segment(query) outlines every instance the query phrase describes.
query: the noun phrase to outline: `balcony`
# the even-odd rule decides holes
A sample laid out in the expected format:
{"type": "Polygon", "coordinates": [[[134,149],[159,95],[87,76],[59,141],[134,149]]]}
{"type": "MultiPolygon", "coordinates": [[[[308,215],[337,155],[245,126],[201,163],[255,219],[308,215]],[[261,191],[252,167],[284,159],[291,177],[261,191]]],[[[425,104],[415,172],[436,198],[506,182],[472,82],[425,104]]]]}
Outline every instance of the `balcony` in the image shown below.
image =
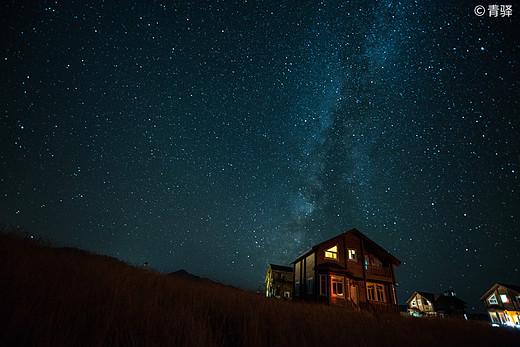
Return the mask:
{"type": "Polygon", "coordinates": [[[366,269],[366,274],[369,275],[380,277],[382,277],[390,279],[392,276],[391,269],[390,267],[374,266],[367,266],[366,269]]]}

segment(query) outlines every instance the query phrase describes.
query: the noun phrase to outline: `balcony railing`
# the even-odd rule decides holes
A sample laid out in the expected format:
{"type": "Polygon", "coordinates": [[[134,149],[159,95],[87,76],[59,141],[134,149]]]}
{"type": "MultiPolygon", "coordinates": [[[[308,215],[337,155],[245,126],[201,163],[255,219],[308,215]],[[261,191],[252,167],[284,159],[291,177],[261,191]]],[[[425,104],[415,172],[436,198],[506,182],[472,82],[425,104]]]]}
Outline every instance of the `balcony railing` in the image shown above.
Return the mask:
{"type": "Polygon", "coordinates": [[[390,267],[374,266],[367,266],[366,269],[366,273],[370,275],[373,275],[383,277],[391,278],[392,276],[390,267]]]}

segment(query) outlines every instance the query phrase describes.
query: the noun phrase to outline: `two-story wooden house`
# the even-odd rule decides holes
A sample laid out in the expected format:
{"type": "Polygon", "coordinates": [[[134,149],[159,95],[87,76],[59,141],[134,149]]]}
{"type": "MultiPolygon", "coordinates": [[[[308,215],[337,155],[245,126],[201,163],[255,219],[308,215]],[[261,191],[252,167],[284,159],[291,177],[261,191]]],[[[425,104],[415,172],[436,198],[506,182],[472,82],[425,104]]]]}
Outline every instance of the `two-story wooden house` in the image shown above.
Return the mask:
{"type": "Polygon", "coordinates": [[[408,311],[411,315],[418,316],[432,316],[456,318],[466,318],[465,313],[465,309],[466,303],[455,295],[454,291],[450,290],[440,294],[436,294],[424,292],[414,292],[414,293],[407,302],[408,306],[408,311]]]}
{"type": "Polygon", "coordinates": [[[266,297],[272,297],[288,299],[292,299],[293,287],[293,268],[285,266],[270,264],[268,268],[267,274],[265,279],[266,287],[266,297]]]}
{"type": "Polygon", "coordinates": [[[502,326],[511,326],[520,327],[520,286],[497,283],[488,290],[480,299],[485,305],[493,325],[502,326]]]}
{"type": "Polygon", "coordinates": [[[398,312],[398,306],[395,286],[396,280],[393,265],[400,265],[400,261],[355,228],[312,247],[295,259],[292,263],[294,267],[294,300],[308,300],[348,306],[361,309],[398,312]]]}

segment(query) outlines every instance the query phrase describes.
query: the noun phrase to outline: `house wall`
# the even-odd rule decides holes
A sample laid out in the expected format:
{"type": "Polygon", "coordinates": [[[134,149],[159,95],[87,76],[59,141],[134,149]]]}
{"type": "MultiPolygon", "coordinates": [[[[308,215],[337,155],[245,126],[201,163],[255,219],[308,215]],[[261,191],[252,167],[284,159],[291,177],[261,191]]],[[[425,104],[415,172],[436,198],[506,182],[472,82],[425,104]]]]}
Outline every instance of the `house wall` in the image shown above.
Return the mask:
{"type": "MultiPolygon", "coordinates": [[[[316,253],[318,264],[329,263],[336,263],[340,269],[344,269],[348,271],[348,276],[345,276],[345,299],[352,299],[351,286],[357,287],[358,302],[362,304],[368,303],[366,283],[364,279],[366,277],[369,282],[380,284],[384,286],[385,303],[394,304],[394,298],[391,286],[393,281],[391,264],[387,264],[387,267],[383,267],[380,273],[373,274],[365,269],[365,254],[372,254],[365,249],[361,239],[355,235],[351,234],[346,234],[332,240],[320,246],[316,253]],[[338,246],[338,259],[325,258],[325,251],[334,246],[338,246]],[[348,249],[356,250],[356,260],[348,260],[348,249]]],[[[332,299],[329,293],[329,300],[335,304],[337,300],[332,299]]],[[[330,277],[327,282],[330,284],[330,277]]]]}
{"type": "Polygon", "coordinates": [[[278,270],[273,270],[270,266],[266,278],[266,296],[271,297],[275,296],[281,298],[293,298],[293,272],[290,272],[278,270]],[[288,297],[285,295],[285,291],[289,293],[288,297]]]}
{"type": "Polygon", "coordinates": [[[318,289],[317,284],[318,286],[315,271],[315,254],[311,252],[311,254],[300,260],[294,264],[294,289],[293,293],[294,297],[304,299],[309,299],[315,296],[318,289]]]}
{"type": "Polygon", "coordinates": [[[292,298],[293,294],[293,289],[292,285],[293,277],[293,273],[289,273],[284,271],[273,270],[273,285],[275,288],[279,287],[280,291],[277,295],[282,298],[287,298],[285,294],[287,291],[289,296],[288,298],[292,298]]]}
{"type": "Polygon", "coordinates": [[[305,282],[306,280],[305,293],[308,295],[312,295],[313,297],[316,293],[316,289],[315,268],[315,253],[311,254],[305,258],[305,282]]]}
{"type": "Polygon", "coordinates": [[[426,305],[427,300],[429,303],[429,300],[425,298],[425,297],[419,294],[415,295],[416,305],[415,307],[424,312],[430,313],[428,312],[434,312],[433,308],[433,304],[434,303],[430,302],[430,305],[426,305]],[[419,302],[420,300],[420,304],[419,302]]]}
{"type": "Polygon", "coordinates": [[[294,264],[294,297],[301,297],[302,289],[302,278],[301,273],[302,265],[303,261],[300,261],[294,264]]]}
{"type": "Polygon", "coordinates": [[[321,264],[329,262],[336,263],[344,268],[345,260],[345,255],[343,251],[344,245],[343,238],[335,238],[329,242],[320,246],[316,253],[316,258],[317,264],[321,264]],[[325,258],[325,251],[330,248],[336,246],[337,244],[338,250],[338,259],[325,258]]]}
{"type": "Polygon", "coordinates": [[[486,298],[485,303],[487,308],[499,307],[506,310],[513,310],[515,311],[520,310],[520,303],[517,297],[520,296],[520,293],[519,293],[508,288],[500,285],[497,289],[486,298]],[[494,305],[490,304],[488,300],[494,293],[499,304],[494,305]],[[506,295],[509,301],[510,302],[502,302],[502,295],[506,295]]]}
{"type": "Polygon", "coordinates": [[[345,235],[345,242],[346,246],[344,250],[347,258],[347,268],[349,272],[353,274],[353,276],[359,278],[363,278],[363,259],[361,240],[354,235],[350,234],[345,235]],[[354,249],[356,252],[356,257],[357,257],[356,261],[348,260],[348,249],[354,249]]]}
{"type": "Polygon", "coordinates": [[[360,308],[368,307],[377,308],[384,306],[395,306],[394,293],[391,285],[395,283],[392,271],[392,264],[387,264],[385,276],[378,275],[376,274],[369,278],[367,276],[368,272],[365,268],[364,255],[364,246],[361,238],[356,235],[348,232],[337,237],[320,245],[314,252],[295,263],[295,283],[300,280],[300,297],[295,291],[294,296],[300,299],[325,300],[331,303],[352,305],[356,298],[360,308]],[[385,298],[385,302],[367,301],[367,291],[365,277],[370,282],[383,285],[385,298]],[[322,264],[335,264],[329,266],[327,277],[327,297],[320,296],[320,275],[315,267],[322,264]],[[344,280],[344,294],[343,298],[332,295],[332,286],[331,275],[336,276],[341,276],[344,280]],[[325,251],[337,245],[337,259],[325,257],[325,251]],[[356,260],[349,260],[348,251],[350,249],[355,250],[356,254],[356,260]],[[353,297],[352,288],[355,288],[356,295],[353,297]]]}

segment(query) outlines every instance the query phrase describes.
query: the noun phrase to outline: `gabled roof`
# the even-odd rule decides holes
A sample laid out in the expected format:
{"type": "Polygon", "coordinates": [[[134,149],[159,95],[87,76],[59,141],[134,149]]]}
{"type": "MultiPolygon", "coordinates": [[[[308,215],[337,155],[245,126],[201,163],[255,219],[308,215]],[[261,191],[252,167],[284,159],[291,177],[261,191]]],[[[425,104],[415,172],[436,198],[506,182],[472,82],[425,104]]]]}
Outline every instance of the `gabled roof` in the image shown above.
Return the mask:
{"type": "Polygon", "coordinates": [[[282,266],[283,265],[270,264],[270,268],[273,270],[280,271],[291,272],[291,273],[293,272],[293,268],[292,267],[282,266]]]}
{"type": "Polygon", "coordinates": [[[455,306],[452,308],[464,308],[466,303],[462,300],[455,296],[448,295],[442,294],[437,294],[425,292],[415,291],[413,295],[406,301],[408,305],[417,294],[418,294],[428,300],[433,307],[437,310],[448,310],[452,309],[451,305],[455,306]]]}
{"type": "Polygon", "coordinates": [[[442,294],[438,294],[440,295],[436,295],[435,301],[434,303],[435,309],[439,311],[441,310],[445,311],[449,311],[455,309],[464,309],[466,303],[462,300],[455,296],[446,295],[442,294]]]}
{"type": "Polygon", "coordinates": [[[480,299],[480,301],[483,301],[490,296],[492,292],[494,292],[497,288],[501,286],[517,292],[520,293],[520,286],[516,285],[512,285],[500,283],[497,283],[491,287],[480,299]]]}
{"type": "Polygon", "coordinates": [[[309,249],[301,254],[290,263],[293,264],[305,257],[314,252],[318,249],[324,244],[329,242],[337,238],[343,237],[344,235],[351,234],[356,236],[362,239],[366,244],[369,248],[374,249],[381,255],[389,260],[394,264],[398,266],[402,263],[400,260],[396,258],[380,246],[356,229],[352,229],[344,233],[329,239],[314,246],[309,249]]]}
{"type": "Polygon", "coordinates": [[[431,303],[433,304],[435,301],[435,294],[432,293],[415,291],[413,295],[408,299],[406,303],[409,304],[416,295],[418,294],[425,298],[431,303]]]}

